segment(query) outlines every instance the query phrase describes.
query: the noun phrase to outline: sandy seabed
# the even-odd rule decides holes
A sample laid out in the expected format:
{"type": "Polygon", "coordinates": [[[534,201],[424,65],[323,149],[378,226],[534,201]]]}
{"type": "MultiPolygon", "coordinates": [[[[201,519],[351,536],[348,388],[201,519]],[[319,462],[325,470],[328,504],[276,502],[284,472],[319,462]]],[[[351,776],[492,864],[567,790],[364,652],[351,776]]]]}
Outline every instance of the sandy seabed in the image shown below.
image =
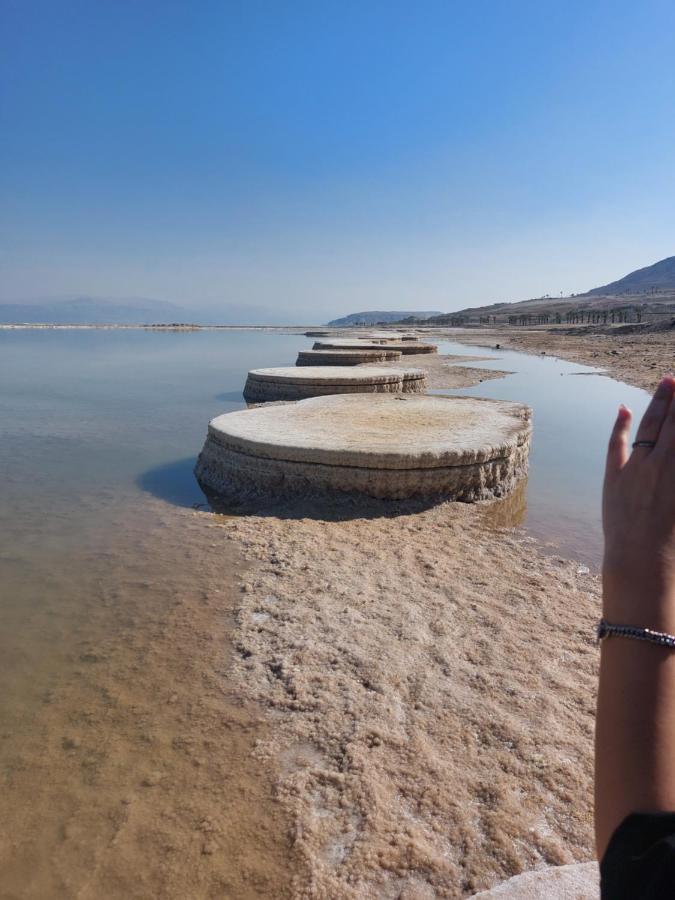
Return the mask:
{"type": "MultiPolygon", "coordinates": [[[[49,551],[49,531],[38,526],[29,511],[35,546],[31,591],[49,598],[43,602],[24,593],[20,570],[13,581],[11,534],[7,534],[2,553],[10,574],[3,582],[3,627],[0,631],[0,774],[2,809],[0,820],[0,899],[5,900],[196,900],[200,898],[288,898],[295,859],[290,823],[274,796],[273,771],[254,751],[269,726],[230,678],[236,585],[245,567],[233,544],[210,540],[209,516],[173,507],[148,495],[115,511],[115,497],[108,496],[105,517],[92,503],[90,528],[85,545],[70,554],[68,568],[49,551]]],[[[19,514],[14,523],[19,530],[25,526],[19,514]]]]}

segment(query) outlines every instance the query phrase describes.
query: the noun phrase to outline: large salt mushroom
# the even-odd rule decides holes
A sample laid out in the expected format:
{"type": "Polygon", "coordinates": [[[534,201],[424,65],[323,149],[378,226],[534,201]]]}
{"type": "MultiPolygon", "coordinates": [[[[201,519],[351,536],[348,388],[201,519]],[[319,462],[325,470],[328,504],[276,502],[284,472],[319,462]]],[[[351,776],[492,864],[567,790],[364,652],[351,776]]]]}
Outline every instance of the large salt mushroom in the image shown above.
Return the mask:
{"type": "Polygon", "coordinates": [[[317,350],[299,351],[296,366],[315,366],[319,365],[334,366],[353,366],[368,363],[400,360],[402,354],[400,350],[393,350],[383,347],[376,349],[358,349],[354,347],[343,350],[317,350]]]}
{"type": "Polygon", "coordinates": [[[373,340],[345,338],[329,338],[331,339],[315,341],[312,349],[372,349],[376,350],[388,346],[388,342],[378,339],[373,340]]]}
{"type": "MultiPolygon", "coordinates": [[[[404,354],[421,354],[436,353],[438,349],[437,345],[415,341],[388,341],[378,347],[390,350],[397,350],[404,354]]],[[[313,346],[313,350],[365,349],[378,349],[377,343],[358,342],[347,339],[332,339],[326,340],[316,341],[313,346]]]]}
{"type": "Polygon", "coordinates": [[[247,402],[264,402],[276,400],[296,400],[325,395],[350,393],[370,393],[423,392],[426,387],[426,376],[424,370],[368,367],[364,368],[355,368],[320,366],[316,367],[283,367],[256,369],[249,371],[243,394],[247,402]]]}
{"type": "Polygon", "coordinates": [[[265,406],[224,414],[212,420],[195,472],[205,491],[236,498],[254,492],[272,495],[329,491],[360,492],[374,497],[395,499],[417,496],[444,496],[454,500],[472,501],[504,496],[526,474],[531,432],[531,411],[520,403],[414,394],[350,394],[314,398],[291,404],[265,406]]]}

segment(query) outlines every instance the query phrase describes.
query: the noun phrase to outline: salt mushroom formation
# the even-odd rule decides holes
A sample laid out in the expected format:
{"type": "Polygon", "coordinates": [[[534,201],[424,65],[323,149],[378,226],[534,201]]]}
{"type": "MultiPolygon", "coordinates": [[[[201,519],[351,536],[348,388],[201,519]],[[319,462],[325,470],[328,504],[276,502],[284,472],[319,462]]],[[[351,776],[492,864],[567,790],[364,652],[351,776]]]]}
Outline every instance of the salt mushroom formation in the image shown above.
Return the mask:
{"type": "Polygon", "coordinates": [[[369,340],[363,339],[338,338],[334,339],[315,341],[312,349],[317,350],[338,349],[369,350],[379,350],[386,349],[391,343],[383,339],[373,339],[369,340]]]}
{"type": "Polygon", "coordinates": [[[426,387],[426,376],[422,369],[402,369],[377,367],[359,368],[348,368],[341,366],[309,366],[305,367],[284,367],[256,369],[249,371],[243,394],[247,402],[262,402],[284,400],[295,400],[324,395],[352,393],[370,393],[423,392],[426,387]]]}
{"type": "Polygon", "coordinates": [[[354,348],[339,350],[315,350],[299,351],[295,366],[315,366],[319,365],[336,366],[353,366],[365,363],[373,363],[399,360],[402,355],[401,350],[393,350],[383,347],[376,349],[360,349],[354,348]]]}
{"type": "Polygon", "coordinates": [[[257,493],[275,495],[337,491],[362,493],[374,497],[392,499],[426,496],[471,502],[505,496],[526,475],[531,434],[531,410],[522,404],[500,401],[412,394],[352,394],[310,398],[293,404],[264,406],[224,414],[212,420],[194,473],[206,492],[233,499],[257,493]]]}
{"type": "Polygon", "coordinates": [[[436,353],[438,349],[437,345],[415,341],[388,341],[382,344],[367,342],[359,342],[346,339],[337,339],[328,341],[316,341],[313,345],[313,350],[347,350],[368,349],[375,350],[382,349],[399,351],[404,354],[421,354],[436,353]]]}

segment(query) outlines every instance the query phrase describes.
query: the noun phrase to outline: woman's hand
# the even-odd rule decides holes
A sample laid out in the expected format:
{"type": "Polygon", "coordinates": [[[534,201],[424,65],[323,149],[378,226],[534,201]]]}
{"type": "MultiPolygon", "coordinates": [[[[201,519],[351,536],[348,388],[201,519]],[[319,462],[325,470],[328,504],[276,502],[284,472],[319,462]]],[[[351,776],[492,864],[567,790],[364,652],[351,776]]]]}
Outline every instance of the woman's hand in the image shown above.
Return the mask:
{"type": "Polygon", "coordinates": [[[603,524],[605,536],[605,552],[603,565],[604,617],[612,623],[647,627],[675,633],[675,376],[669,375],[662,379],[640,424],[636,437],[636,442],[647,442],[652,446],[638,446],[629,451],[630,411],[621,406],[612,432],[608,452],[603,497],[603,524]]]}

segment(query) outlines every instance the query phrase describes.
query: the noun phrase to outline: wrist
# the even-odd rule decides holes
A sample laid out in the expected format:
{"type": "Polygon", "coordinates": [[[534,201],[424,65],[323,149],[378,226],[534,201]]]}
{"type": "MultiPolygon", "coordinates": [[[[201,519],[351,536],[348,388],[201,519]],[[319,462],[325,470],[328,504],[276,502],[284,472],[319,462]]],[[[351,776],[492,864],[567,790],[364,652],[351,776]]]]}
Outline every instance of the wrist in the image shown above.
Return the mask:
{"type": "Polygon", "coordinates": [[[638,576],[619,568],[604,566],[603,571],[603,617],[612,623],[648,627],[675,634],[675,586],[659,572],[638,576]]]}

